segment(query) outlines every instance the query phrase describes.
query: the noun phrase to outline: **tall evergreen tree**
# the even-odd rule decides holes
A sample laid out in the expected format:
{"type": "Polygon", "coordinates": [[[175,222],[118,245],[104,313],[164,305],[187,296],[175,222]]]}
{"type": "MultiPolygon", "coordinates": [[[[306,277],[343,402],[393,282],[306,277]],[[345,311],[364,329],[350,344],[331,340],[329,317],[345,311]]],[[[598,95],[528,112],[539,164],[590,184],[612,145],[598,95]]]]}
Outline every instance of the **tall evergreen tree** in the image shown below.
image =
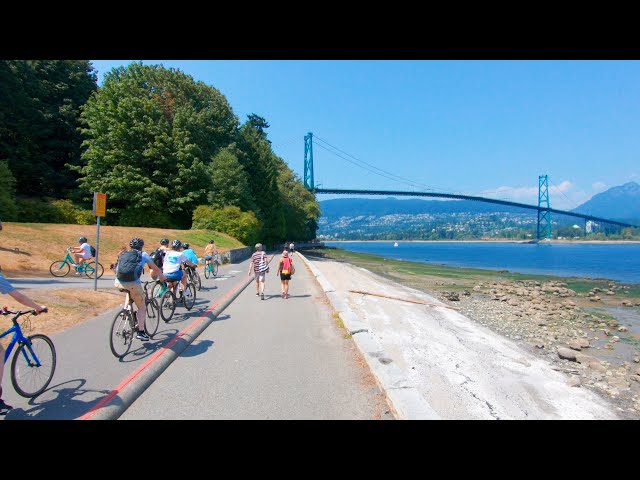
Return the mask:
{"type": "Polygon", "coordinates": [[[272,151],[269,143],[266,139],[266,134],[260,126],[254,126],[249,119],[240,128],[238,139],[238,146],[242,154],[239,159],[248,175],[251,192],[257,208],[256,215],[262,226],[262,243],[271,244],[284,240],[285,230],[285,219],[277,181],[278,172],[272,151]]]}
{"type": "Polygon", "coordinates": [[[97,89],[96,75],[90,62],[85,60],[27,60],[0,61],[0,158],[7,159],[18,184],[26,186],[30,196],[62,198],[68,196],[76,187],[77,175],[68,166],[78,164],[80,160],[81,138],[78,130],[80,110],[92,93],[97,89]]]}

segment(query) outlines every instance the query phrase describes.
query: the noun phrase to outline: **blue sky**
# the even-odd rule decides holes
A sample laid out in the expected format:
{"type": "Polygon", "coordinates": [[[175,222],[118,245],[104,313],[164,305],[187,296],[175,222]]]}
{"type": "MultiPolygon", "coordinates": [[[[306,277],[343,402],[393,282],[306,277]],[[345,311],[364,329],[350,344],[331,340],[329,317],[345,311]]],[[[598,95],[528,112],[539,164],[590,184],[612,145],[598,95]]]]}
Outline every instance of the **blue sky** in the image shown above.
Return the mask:
{"type": "MultiPolygon", "coordinates": [[[[304,135],[314,133],[314,175],[320,187],[391,190],[424,190],[486,196],[537,205],[538,175],[548,175],[552,208],[573,209],[597,193],[631,181],[640,182],[640,61],[554,61],[312,60],[142,60],[146,64],[159,64],[177,69],[221,91],[242,123],[251,112],[266,118],[271,127],[266,131],[275,151],[302,179],[304,155],[304,135]],[[367,163],[366,169],[353,163],[367,163]]],[[[133,60],[92,60],[101,86],[103,75],[114,67],[130,64],[133,60]]],[[[318,195],[319,201],[333,197],[318,195]]]]}

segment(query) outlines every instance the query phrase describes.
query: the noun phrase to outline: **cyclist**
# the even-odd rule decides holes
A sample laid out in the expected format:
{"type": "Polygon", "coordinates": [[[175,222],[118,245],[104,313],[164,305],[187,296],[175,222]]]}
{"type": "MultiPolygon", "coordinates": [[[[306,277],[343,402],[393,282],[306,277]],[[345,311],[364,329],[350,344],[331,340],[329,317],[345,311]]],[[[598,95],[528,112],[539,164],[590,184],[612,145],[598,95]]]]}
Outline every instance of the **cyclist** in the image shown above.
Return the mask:
{"type": "MultiPolygon", "coordinates": [[[[17,290],[8,282],[4,276],[0,273],[0,293],[10,295],[12,298],[26,306],[33,308],[37,312],[35,313],[47,312],[47,307],[44,305],[40,305],[22,293],[17,290]]],[[[5,403],[2,399],[2,382],[4,366],[4,358],[5,352],[4,347],[0,343],[0,415],[6,415],[13,407],[5,403]]]]}
{"type": "Polygon", "coordinates": [[[162,271],[167,281],[172,283],[179,281],[182,283],[183,291],[186,291],[187,285],[187,278],[183,275],[183,271],[180,266],[184,263],[195,268],[196,264],[191,261],[180,251],[182,247],[182,241],[175,239],[171,244],[171,249],[166,252],[164,259],[162,271]]]}
{"type": "MultiPolygon", "coordinates": [[[[165,255],[169,248],[169,238],[163,238],[159,241],[160,245],[157,249],[152,252],[151,257],[155,264],[162,270],[165,255]]],[[[155,273],[152,271],[150,274],[152,279],[157,280],[155,273]]]]}
{"type": "Polygon", "coordinates": [[[205,247],[204,252],[205,268],[208,263],[209,263],[214,259],[217,254],[217,249],[215,243],[213,239],[212,238],[206,246],[205,247]]]}
{"type": "Polygon", "coordinates": [[[116,279],[114,285],[118,288],[125,289],[129,291],[131,299],[137,305],[137,311],[138,331],[136,335],[137,339],[145,341],[151,340],[144,330],[146,315],[145,295],[141,283],[141,276],[143,268],[147,265],[157,276],[162,281],[167,280],[161,269],[156,265],[148,254],[142,250],[144,243],[143,239],[135,237],[129,243],[131,250],[122,253],[119,259],[116,271],[116,279]],[[133,280],[129,281],[118,280],[122,278],[124,273],[130,271],[132,265],[138,267],[133,274],[133,280]],[[131,254],[132,251],[141,255],[131,254]]]}
{"type": "Polygon", "coordinates": [[[182,252],[189,260],[197,265],[199,262],[198,263],[198,258],[193,249],[191,248],[189,243],[184,243],[183,246],[183,250],[182,252]]]}
{"type": "Polygon", "coordinates": [[[76,270],[76,275],[80,275],[83,274],[77,270],[85,261],[92,258],[91,249],[90,245],[87,242],[87,238],[83,236],[78,239],[79,247],[70,247],[73,254],[75,263],[74,267],[76,270]]]}

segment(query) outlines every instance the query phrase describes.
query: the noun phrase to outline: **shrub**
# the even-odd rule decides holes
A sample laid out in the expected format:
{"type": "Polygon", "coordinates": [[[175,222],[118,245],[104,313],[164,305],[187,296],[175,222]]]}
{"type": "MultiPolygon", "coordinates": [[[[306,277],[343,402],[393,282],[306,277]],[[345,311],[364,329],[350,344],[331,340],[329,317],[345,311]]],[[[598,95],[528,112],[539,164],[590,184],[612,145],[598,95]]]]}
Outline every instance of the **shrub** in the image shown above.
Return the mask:
{"type": "Polygon", "coordinates": [[[261,227],[260,223],[252,211],[244,212],[238,207],[232,206],[228,206],[221,208],[215,208],[205,205],[201,205],[194,210],[192,228],[195,229],[207,229],[214,230],[225,233],[237,239],[247,245],[254,243],[257,239],[261,227]]]}

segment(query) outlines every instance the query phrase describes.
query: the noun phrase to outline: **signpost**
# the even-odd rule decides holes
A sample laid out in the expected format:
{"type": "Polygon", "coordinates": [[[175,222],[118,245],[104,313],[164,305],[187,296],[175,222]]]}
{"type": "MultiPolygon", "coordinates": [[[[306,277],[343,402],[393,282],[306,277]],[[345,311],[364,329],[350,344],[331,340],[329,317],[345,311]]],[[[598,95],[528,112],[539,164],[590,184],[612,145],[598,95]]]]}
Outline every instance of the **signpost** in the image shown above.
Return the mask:
{"type": "Polygon", "coordinates": [[[93,213],[97,218],[96,250],[95,262],[94,285],[94,291],[97,290],[98,266],[98,260],[100,248],[99,249],[100,227],[100,217],[106,216],[106,194],[102,193],[94,192],[93,207],[93,213]]]}

